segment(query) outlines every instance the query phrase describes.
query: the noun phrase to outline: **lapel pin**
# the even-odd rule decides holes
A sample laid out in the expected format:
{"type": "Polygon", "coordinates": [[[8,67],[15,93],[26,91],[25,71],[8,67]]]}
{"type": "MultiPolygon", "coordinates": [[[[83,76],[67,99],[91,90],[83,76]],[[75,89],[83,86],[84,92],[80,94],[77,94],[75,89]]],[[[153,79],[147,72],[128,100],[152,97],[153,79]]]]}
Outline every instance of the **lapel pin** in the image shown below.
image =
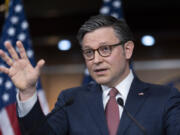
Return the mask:
{"type": "Polygon", "coordinates": [[[145,93],[141,92],[137,94],[140,96],[143,96],[144,94],[145,93]]]}

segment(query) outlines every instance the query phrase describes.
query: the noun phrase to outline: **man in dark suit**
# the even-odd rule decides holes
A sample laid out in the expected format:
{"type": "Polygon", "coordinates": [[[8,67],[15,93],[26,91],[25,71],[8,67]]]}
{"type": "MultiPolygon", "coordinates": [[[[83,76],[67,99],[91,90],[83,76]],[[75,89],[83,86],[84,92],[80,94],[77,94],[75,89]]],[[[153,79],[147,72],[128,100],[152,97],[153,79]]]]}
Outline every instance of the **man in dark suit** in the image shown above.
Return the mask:
{"type": "Polygon", "coordinates": [[[155,85],[143,82],[132,72],[129,66],[130,60],[132,56],[134,47],[133,36],[129,28],[125,22],[109,16],[98,15],[90,18],[80,29],[78,33],[78,38],[88,70],[95,82],[79,87],[69,89],[62,92],[59,96],[52,114],[48,119],[42,113],[36,92],[36,81],[44,64],[44,60],[40,60],[37,64],[35,68],[31,66],[21,42],[17,41],[17,46],[20,51],[20,58],[17,54],[8,41],[5,45],[9,52],[12,58],[7,55],[0,49],[0,55],[5,62],[11,67],[0,67],[0,71],[1,71],[9,75],[16,86],[19,90],[17,97],[17,109],[22,132],[25,134],[29,134],[66,135],[141,135],[180,135],[180,94],[177,89],[164,86],[155,85]],[[132,115],[141,126],[141,127],[130,118],[127,111],[132,115]],[[115,101],[120,98],[124,103],[120,102],[121,106],[115,101]],[[121,104],[125,104],[126,112],[121,104]]]}

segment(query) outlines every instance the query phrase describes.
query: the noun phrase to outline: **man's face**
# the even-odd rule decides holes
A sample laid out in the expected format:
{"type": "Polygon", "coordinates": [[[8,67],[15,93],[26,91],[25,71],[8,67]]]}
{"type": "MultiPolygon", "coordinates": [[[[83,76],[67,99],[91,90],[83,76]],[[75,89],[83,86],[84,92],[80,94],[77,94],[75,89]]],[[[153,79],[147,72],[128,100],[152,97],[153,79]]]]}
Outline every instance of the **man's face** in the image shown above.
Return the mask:
{"type": "MultiPolygon", "coordinates": [[[[95,59],[89,60],[85,59],[86,64],[90,74],[95,81],[100,84],[106,85],[110,87],[114,87],[115,86],[119,83],[128,75],[129,71],[129,65],[128,60],[131,58],[133,50],[134,45],[133,42],[129,41],[128,42],[124,44],[124,49],[122,45],[118,46],[112,48],[112,52],[110,56],[106,57],[101,57],[103,56],[99,55],[98,51],[95,51],[94,58],[95,59]]],[[[82,41],[82,46],[83,50],[86,49],[97,49],[102,46],[107,45],[117,44],[117,43],[121,42],[116,36],[114,31],[112,27],[103,27],[91,32],[90,32],[86,34],[85,35],[82,41]]]]}

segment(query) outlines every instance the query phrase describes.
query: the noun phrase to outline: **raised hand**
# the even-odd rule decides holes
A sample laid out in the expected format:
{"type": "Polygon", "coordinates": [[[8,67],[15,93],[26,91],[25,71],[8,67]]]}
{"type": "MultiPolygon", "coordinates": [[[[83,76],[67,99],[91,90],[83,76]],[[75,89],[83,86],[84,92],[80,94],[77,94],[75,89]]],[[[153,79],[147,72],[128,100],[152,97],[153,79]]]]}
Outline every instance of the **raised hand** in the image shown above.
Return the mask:
{"type": "Polygon", "coordinates": [[[19,41],[18,40],[16,44],[19,50],[20,58],[17,53],[13,47],[10,42],[6,42],[5,45],[11,57],[10,57],[2,50],[0,50],[0,57],[11,67],[0,67],[0,72],[2,72],[6,74],[10,77],[14,84],[20,91],[20,96],[21,100],[25,100],[32,96],[34,93],[36,89],[36,83],[40,74],[40,70],[43,66],[45,62],[44,60],[39,60],[36,66],[34,68],[31,64],[26,54],[26,52],[24,48],[22,43],[19,41]]]}

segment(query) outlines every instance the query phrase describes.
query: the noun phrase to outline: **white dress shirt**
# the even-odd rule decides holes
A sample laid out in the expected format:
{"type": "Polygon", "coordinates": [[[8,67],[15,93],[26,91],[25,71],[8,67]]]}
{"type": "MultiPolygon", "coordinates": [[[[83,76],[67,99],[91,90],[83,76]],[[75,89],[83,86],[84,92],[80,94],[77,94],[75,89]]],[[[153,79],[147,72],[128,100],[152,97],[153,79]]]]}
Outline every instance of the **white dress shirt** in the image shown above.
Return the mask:
{"type": "MultiPolygon", "coordinates": [[[[116,98],[117,100],[120,96],[123,100],[125,105],[126,101],[130,88],[131,85],[134,77],[132,72],[130,69],[130,72],[126,78],[115,87],[118,91],[119,92],[116,96],[116,98]]],[[[112,88],[106,87],[108,86],[101,85],[103,92],[102,100],[103,100],[104,109],[105,109],[108,101],[110,97],[108,93],[109,93],[112,88]]],[[[121,118],[123,110],[123,109],[119,104],[118,108],[119,106],[119,112],[120,118],[121,118]]]]}
{"type": "Polygon", "coordinates": [[[27,100],[25,101],[20,101],[19,96],[19,91],[16,96],[17,103],[17,107],[18,115],[19,117],[23,117],[28,114],[33,107],[37,100],[37,92],[35,92],[33,96],[27,100]]]}
{"type": "MultiPolygon", "coordinates": [[[[18,92],[16,96],[17,100],[17,104],[18,104],[17,108],[19,117],[23,117],[28,114],[33,107],[37,100],[37,93],[36,91],[32,97],[25,101],[20,101],[19,97],[19,93],[18,92]]],[[[127,96],[128,95],[131,84],[134,77],[132,71],[130,71],[129,75],[121,82],[115,87],[119,92],[120,93],[116,96],[116,100],[119,96],[120,97],[123,99],[124,103],[125,104],[127,96]]],[[[112,88],[106,87],[108,86],[101,85],[103,91],[103,95],[102,97],[104,108],[105,108],[107,103],[109,99],[109,95],[108,94],[111,89],[112,88]]],[[[123,109],[120,105],[119,107],[120,119],[123,111],[123,109]]]]}

